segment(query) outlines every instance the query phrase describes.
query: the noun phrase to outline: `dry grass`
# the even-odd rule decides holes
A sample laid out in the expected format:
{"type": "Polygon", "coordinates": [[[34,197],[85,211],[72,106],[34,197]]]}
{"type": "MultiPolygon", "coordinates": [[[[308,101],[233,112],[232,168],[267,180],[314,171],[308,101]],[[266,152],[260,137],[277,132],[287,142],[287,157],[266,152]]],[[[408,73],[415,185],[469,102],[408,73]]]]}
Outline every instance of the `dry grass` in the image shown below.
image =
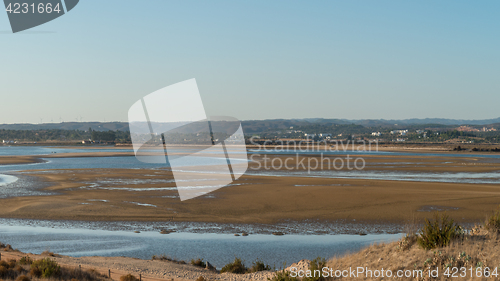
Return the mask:
{"type": "Polygon", "coordinates": [[[47,250],[43,252],[42,251],[41,255],[53,257],[60,257],[60,255],[54,253],[47,250]]]}
{"type": "MultiPolygon", "coordinates": [[[[448,246],[437,248],[430,250],[423,250],[417,243],[413,243],[406,247],[399,246],[408,236],[397,242],[385,244],[375,244],[357,253],[342,257],[334,258],[329,261],[327,266],[334,270],[343,270],[351,268],[355,269],[359,267],[367,268],[373,271],[384,269],[384,271],[391,270],[394,276],[398,270],[422,270],[422,278],[390,278],[396,280],[484,280],[498,280],[498,278],[493,278],[475,277],[475,271],[477,267],[484,268],[489,267],[492,271],[500,265],[500,236],[495,232],[489,231],[481,226],[477,226],[461,239],[455,240],[448,246]],[[460,277],[460,271],[457,278],[451,278],[444,275],[445,269],[455,267],[459,268],[464,267],[467,269],[467,277],[463,278],[460,277]],[[439,268],[439,277],[435,278],[429,276],[429,267],[433,269],[439,268]],[[473,272],[472,279],[469,268],[472,268],[473,272]]],[[[388,278],[360,275],[356,278],[341,278],[344,280],[383,280],[388,278]]],[[[499,275],[500,277],[500,269],[497,269],[499,275]]]]}
{"type": "Polygon", "coordinates": [[[178,260],[169,256],[165,255],[158,255],[160,256],[153,255],[152,258],[152,260],[166,261],[171,262],[178,264],[186,264],[186,262],[182,260],[178,260]]]}
{"type": "Polygon", "coordinates": [[[28,258],[24,257],[20,260],[11,260],[7,261],[3,260],[0,261],[0,280],[7,280],[26,281],[35,280],[62,280],[95,281],[102,281],[109,280],[103,275],[95,272],[59,266],[56,262],[47,258],[40,260],[33,261],[28,258]]]}
{"type": "Polygon", "coordinates": [[[136,281],[139,279],[137,278],[133,275],[132,274],[128,274],[120,277],[120,281],[136,281]]]}
{"type": "Polygon", "coordinates": [[[204,268],[206,267],[206,263],[202,261],[204,260],[199,258],[195,260],[196,259],[193,259],[191,261],[191,265],[192,265],[204,268]]]}

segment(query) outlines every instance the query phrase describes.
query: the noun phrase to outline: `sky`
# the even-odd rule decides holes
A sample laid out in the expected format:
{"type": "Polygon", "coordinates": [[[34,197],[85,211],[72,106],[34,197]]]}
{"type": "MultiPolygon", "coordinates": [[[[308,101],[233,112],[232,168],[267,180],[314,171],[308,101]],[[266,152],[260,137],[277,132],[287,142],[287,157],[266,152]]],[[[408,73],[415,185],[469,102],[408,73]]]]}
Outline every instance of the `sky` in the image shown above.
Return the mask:
{"type": "Polygon", "coordinates": [[[110,0],[82,0],[75,8],[60,18],[23,32],[12,34],[6,12],[0,12],[0,123],[30,123],[70,121],[127,121],[127,113],[132,104],[156,90],[195,77],[208,115],[232,116],[242,120],[308,118],[382,119],[433,118],[484,119],[500,117],[500,1],[367,1],[340,1],[328,0],[306,1],[280,0],[225,1],[157,0],[128,1],[110,0]]]}

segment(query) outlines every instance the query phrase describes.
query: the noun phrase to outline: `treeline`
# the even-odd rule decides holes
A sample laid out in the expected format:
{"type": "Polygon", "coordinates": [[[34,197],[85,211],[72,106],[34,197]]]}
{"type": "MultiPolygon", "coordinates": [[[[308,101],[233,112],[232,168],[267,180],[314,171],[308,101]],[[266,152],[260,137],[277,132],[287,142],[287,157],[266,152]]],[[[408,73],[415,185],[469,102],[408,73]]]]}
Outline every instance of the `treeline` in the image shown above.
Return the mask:
{"type": "Polygon", "coordinates": [[[439,135],[434,134],[433,135],[431,131],[428,131],[427,134],[430,137],[439,137],[445,139],[450,139],[464,137],[476,137],[476,134],[469,132],[460,131],[456,130],[452,130],[454,131],[448,131],[440,132],[439,135]]]}
{"type": "Polygon", "coordinates": [[[0,129],[0,141],[4,140],[7,141],[24,141],[35,142],[58,141],[76,141],[89,140],[107,142],[130,142],[130,133],[127,131],[97,131],[90,129],[86,131],[82,130],[64,130],[60,129],[40,130],[12,130],[0,129]]]}
{"type": "Polygon", "coordinates": [[[359,134],[365,134],[373,132],[373,130],[380,129],[378,128],[365,127],[365,126],[353,124],[330,124],[326,125],[320,124],[310,124],[312,125],[298,127],[297,129],[309,134],[328,133],[334,135],[342,134],[346,135],[359,134]]]}

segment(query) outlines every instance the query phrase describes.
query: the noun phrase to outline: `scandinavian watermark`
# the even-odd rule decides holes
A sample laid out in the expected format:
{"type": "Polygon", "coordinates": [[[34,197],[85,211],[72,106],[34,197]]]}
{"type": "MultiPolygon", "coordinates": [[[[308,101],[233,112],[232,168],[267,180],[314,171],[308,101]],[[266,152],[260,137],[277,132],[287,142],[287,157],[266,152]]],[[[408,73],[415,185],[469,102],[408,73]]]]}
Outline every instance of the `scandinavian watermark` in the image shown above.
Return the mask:
{"type": "Polygon", "coordinates": [[[366,167],[366,162],[362,154],[371,152],[378,151],[378,141],[374,140],[351,140],[341,141],[337,140],[329,141],[324,140],[320,141],[312,142],[308,140],[291,141],[273,140],[257,141],[256,136],[249,139],[251,147],[250,170],[285,170],[289,171],[298,170],[307,171],[308,174],[316,170],[334,170],[338,171],[343,170],[351,171],[355,170],[360,171],[366,167]],[[349,153],[355,153],[355,156],[349,153]]]}
{"type": "Polygon", "coordinates": [[[181,201],[198,197],[230,184],[246,172],[248,166],[247,153],[243,131],[240,121],[231,117],[207,117],[195,79],[191,79],[161,89],[144,97],[132,105],[128,113],[129,125],[134,152],[138,160],[147,163],[165,164],[171,169],[181,201]]]}

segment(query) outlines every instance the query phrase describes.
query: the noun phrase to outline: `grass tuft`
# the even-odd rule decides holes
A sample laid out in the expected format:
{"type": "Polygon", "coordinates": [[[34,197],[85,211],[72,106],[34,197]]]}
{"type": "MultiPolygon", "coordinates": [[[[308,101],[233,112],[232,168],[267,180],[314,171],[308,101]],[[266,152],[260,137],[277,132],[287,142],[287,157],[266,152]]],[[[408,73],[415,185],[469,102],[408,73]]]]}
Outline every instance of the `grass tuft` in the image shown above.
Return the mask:
{"type": "Polygon", "coordinates": [[[500,233],[500,206],[487,220],[485,224],[486,229],[500,233]]]}
{"type": "Polygon", "coordinates": [[[202,259],[197,258],[199,259],[194,260],[196,259],[192,259],[191,262],[192,265],[204,268],[206,267],[206,263],[202,261],[204,260],[202,259]]]}
{"type": "Polygon", "coordinates": [[[267,265],[263,262],[259,260],[257,260],[253,262],[252,266],[248,269],[250,273],[251,272],[267,271],[271,270],[271,269],[270,265],[267,265]]]}
{"type": "Polygon", "coordinates": [[[56,261],[52,260],[49,258],[39,260],[35,261],[31,264],[31,268],[35,274],[33,274],[34,276],[39,277],[46,278],[57,277],[59,276],[61,272],[61,268],[56,261]]]}
{"type": "Polygon", "coordinates": [[[290,276],[290,272],[283,269],[284,270],[276,272],[276,274],[272,279],[268,278],[269,281],[298,281],[298,279],[290,276]]]}
{"type": "Polygon", "coordinates": [[[243,274],[246,273],[248,269],[246,268],[241,259],[237,258],[235,258],[235,260],[231,263],[227,264],[221,269],[220,273],[227,272],[239,274],[243,274]]]}
{"type": "Polygon", "coordinates": [[[24,275],[21,275],[17,277],[16,280],[17,281],[30,281],[30,278],[24,275]]]}
{"type": "Polygon", "coordinates": [[[322,275],[322,269],[326,266],[326,262],[325,258],[319,257],[317,257],[317,258],[311,261],[309,269],[311,270],[311,273],[312,277],[306,277],[301,280],[305,281],[322,281],[326,280],[322,275]]]}
{"type": "Polygon", "coordinates": [[[186,264],[186,262],[182,260],[178,260],[174,258],[165,255],[161,255],[159,256],[153,255],[152,258],[152,260],[166,261],[175,263],[180,264],[186,264]]]}
{"type": "Polygon", "coordinates": [[[429,250],[438,247],[444,247],[450,244],[452,240],[460,236],[462,233],[461,227],[454,223],[453,219],[450,219],[445,212],[440,218],[437,212],[434,215],[434,220],[430,221],[426,218],[424,227],[420,231],[417,240],[418,244],[424,249],[429,250]]]}
{"type": "Polygon", "coordinates": [[[126,274],[128,275],[124,275],[120,277],[120,281],[136,281],[138,280],[135,276],[131,274],[126,274]]]}
{"type": "Polygon", "coordinates": [[[33,261],[30,257],[26,256],[25,256],[21,258],[19,262],[22,265],[30,265],[34,262],[33,261]]]}

